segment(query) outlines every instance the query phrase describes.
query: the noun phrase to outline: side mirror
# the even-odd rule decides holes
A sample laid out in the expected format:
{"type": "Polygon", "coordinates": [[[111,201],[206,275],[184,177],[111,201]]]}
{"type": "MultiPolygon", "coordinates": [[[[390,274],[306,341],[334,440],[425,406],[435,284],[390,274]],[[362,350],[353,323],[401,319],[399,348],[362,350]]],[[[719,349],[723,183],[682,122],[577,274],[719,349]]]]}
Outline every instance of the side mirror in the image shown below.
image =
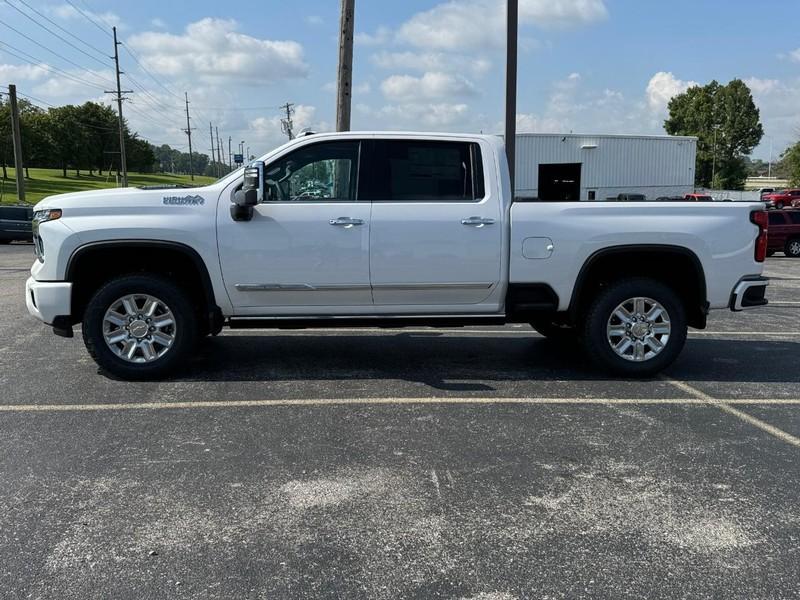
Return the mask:
{"type": "Polygon", "coordinates": [[[253,207],[263,201],[264,181],[264,162],[257,161],[245,168],[242,189],[237,191],[234,195],[233,203],[231,207],[231,215],[234,221],[248,221],[252,219],[253,213],[253,207]]]}

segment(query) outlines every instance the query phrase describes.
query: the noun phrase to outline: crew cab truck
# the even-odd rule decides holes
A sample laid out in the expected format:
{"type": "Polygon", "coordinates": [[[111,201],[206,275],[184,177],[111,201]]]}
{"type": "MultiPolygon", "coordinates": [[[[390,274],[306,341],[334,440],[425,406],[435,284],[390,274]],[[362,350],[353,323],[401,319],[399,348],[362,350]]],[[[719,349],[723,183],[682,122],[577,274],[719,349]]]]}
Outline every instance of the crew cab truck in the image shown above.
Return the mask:
{"type": "Polygon", "coordinates": [[[35,207],[34,232],[36,257],[25,289],[28,311],[68,338],[80,322],[85,346],[103,371],[128,380],[163,377],[192,352],[199,336],[218,334],[224,326],[240,328],[459,326],[478,324],[529,323],[543,335],[575,341],[604,369],[628,376],[650,376],[671,364],[682,350],[689,326],[703,329],[710,309],[740,310],[764,305],[768,280],[761,276],[767,241],[767,214],[762,204],[679,203],[514,202],[503,143],[493,136],[353,132],[300,137],[209,186],[183,190],[122,189],[66,194],[46,198],[35,207]]]}

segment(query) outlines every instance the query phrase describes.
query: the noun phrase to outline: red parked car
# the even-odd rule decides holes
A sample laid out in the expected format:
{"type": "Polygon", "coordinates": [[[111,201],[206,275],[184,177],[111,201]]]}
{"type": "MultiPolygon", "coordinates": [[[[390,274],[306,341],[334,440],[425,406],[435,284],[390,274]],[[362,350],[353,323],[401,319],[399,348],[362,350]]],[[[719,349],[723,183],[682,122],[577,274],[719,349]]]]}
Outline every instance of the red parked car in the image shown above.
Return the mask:
{"type": "Polygon", "coordinates": [[[779,209],[795,205],[795,202],[800,201],[800,189],[788,189],[765,195],[761,199],[769,206],[779,209]]]}
{"type": "Polygon", "coordinates": [[[712,202],[713,201],[713,197],[707,194],[693,193],[684,195],[684,201],[712,202]]]}
{"type": "Polygon", "coordinates": [[[770,211],[769,216],[767,254],[771,255],[777,252],[783,252],[787,257],[800,258],[800,210],[787,209],[779,211],[770,211]]]}

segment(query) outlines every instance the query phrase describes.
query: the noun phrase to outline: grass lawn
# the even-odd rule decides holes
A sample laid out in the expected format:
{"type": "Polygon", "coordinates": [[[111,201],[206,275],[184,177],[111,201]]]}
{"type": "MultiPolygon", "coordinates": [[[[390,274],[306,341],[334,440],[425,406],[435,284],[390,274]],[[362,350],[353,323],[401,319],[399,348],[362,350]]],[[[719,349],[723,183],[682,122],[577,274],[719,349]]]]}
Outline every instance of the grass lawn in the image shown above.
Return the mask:
{"type": "MultiPolygon", "coordinates": [[[[25,181],[26,201],[33,204],[48,196],[56,194],[116,187],[115,173],[90,176],[86,173],[82,172],[80,177],[76,177],[73,171],[68,171],[68,176],[63,179],[61,169],[46,169],[30,168],[31,179],[25,181]]],[[[153,174],[129,173],[129,186],[134,187],[146,185],[175,184],[192,184],[189,175],[153,174]]],[[[3,180],[0,173],[0,195],[3,203],[16,203],[16,193],[15,170],[11,167],[8,171],[9,179],[3,180]]],[[[194,181],[195,185],[205,185],[213,182],[214,178],[195,175],[194,181]]]]}

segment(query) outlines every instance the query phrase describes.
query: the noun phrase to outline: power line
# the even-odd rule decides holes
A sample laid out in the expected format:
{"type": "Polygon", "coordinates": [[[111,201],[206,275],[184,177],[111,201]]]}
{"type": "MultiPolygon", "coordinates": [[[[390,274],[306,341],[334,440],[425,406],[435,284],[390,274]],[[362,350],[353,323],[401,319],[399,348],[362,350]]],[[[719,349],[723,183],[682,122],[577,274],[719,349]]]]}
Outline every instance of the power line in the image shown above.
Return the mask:
{"type": "Polygon", "coordinates": [[[135,52],[133,52],[126,44],[122,43],[121,44],[141,69],[145,73],[157,84],[165,90],[169,94],[180,100],[182,100],[179,95],[176,94],[168,88],[149,71],[141,62],[135,52]]]}
{"type": "Polygon", "coordinates": [[[167,130],[172,129],[180,129],[176,125],[156,119],[153,115],[144,112],[138,108],[129,99],[128,109],[150,124],[161,129],[167,130]]]}
{"type": "MultiPolygon", "coordinates": [[[[86,13],[77,6],[70,0],[66,0],[69,5],[70,5],[80,14],[87,20],[98,28],[107,35],[111,36],[111,34],[104,28],[100,25],[86,13]]],[[[99,18],[104,21],[109,28],[113,26],[103,19],[102,16],[98,15],[99,18]]],[[[85,5],[91,12],[91,10],[85,2],[82,3],[85,5]]]]}
{"type": "MultiPolygon", "coordinates": [[[[16,33],[45,50],[60,59],[80,69],[92,74],[93,76],[111,85],[111,81],[99,75],[93,70],[77,63],[65,57],[60,53],[44,45],[15,28],[0,20],[0,24],[16,33]]],[[[45,62],[10,44],[0,41],[0,43],[22,54],[26,55],[31,59],[43,63],[45,62]]]]}
{"type": "Polygon", "coordinates": [[[91,59],[101,64],[106,67],[108,66],[105,62],[88,53],[65,38],[61,36],[26,13],[10,2],[9,0],[5,0],[5,3],[40,27],[44,29],[74,49],[80,52],[91,59]]]}
{"type": "Polygon", "coordinates": [[[147,101],[149,106],[154,109],[161,112],[170,111],[174,111],[174,114],[183,113],[183,109],[167,104],[160,100],[149,91],[145,87],[129,74],[125,73],[126,78],[145,95],[140,98],[147,101]]]}
{"type": "MultiPolygon", "coordinates": [[[[36,67],[44,69],[52,73],[65,77],[74,82],[101,90],[105,89],[101,86],[89,81],[83,80],[64,71],[55,67],[48,65],[42,61],[37,62],[33,62],[9,50],[0,48],[0,51],[4,52],[36,67]]],[[[0,40],[0,45],[6,46],[10,46],[1,41],[0,40]]],[[[32,57],[35,60],[40,60],[32,57]]]]}
{"type": "Polygon", "coordinates": [[[17,94],[29,100],[43,104],[50,108],[56,108],[56,106],[36,97],[17,91],[17,94]]]}
{"type": "Polygon", "coordinates": [[[77,40],[84,45],[98,53],[101,56],[106,57],[105,53],[101,50],[77,36],[51,19],[34,7],[29,4],[24,0],[16,0],[19,2],[53,25],[65,33],[77,40]]]}

